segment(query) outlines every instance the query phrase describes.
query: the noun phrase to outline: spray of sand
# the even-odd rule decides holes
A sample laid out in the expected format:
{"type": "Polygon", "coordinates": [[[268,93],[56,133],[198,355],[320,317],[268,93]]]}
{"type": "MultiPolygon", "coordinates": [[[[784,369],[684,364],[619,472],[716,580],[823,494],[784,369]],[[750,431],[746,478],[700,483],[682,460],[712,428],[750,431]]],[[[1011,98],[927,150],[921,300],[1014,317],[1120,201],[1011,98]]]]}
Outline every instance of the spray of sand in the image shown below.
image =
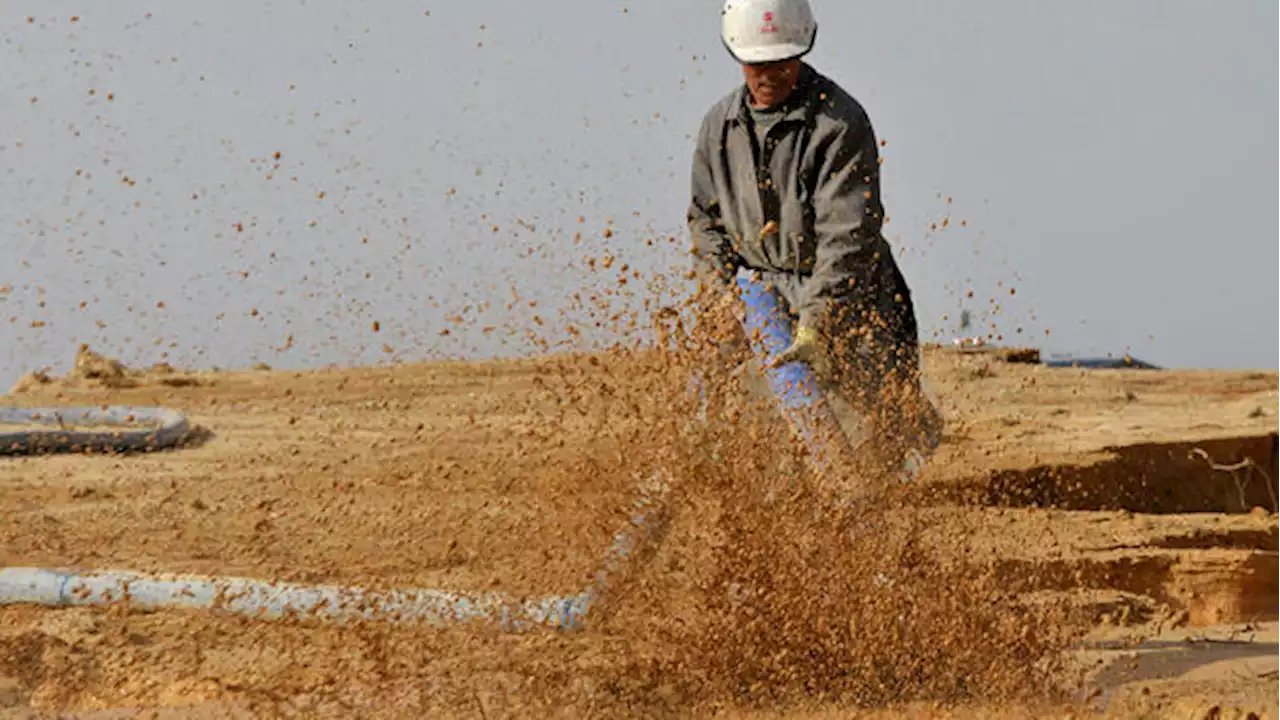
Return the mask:
{"type": "Polygon", "coordinates": [[[882,492],[889,480],[873,465],[846,465],[825,478],[804,464],[803,451],[764,402],[744,391],[741,372],[717,359],[714,349],[723,339],[711,329],[658,333],[666,339],[659,351],[613,355],[613,376],[628,379],[610,392],[621,406],[642,414],[650,434],[630,439],[638,463],[662,460],[673,481],[667,533],[608,606],[595,631],[626,639],[625,652],[607,686],[639,703],[657,697],[678,698],[677,705],[758,707],[809,702],[867,707],[915,701],[1035,701],[1049,694],[1057,668],[1054,659],[1067,641],[1061,614],[1053,608],[1021,606],[984,568],[920,545],[920,517],[882,492]],[[706,411],[688,391],[687,379],[695,373],[704,379],[706,411]]]}
{"type": "Polygon", "coordinates": [[[686,715],[726,709],[745,711],[883,707],[915,702],[1030,703],[1051,696],[1067,625],[1053,608],[1023,605],[982,567],[920,541],[921,515],[893,501],[875,467],[844,467],[833,477],[814,474],[775,412],[744,388],[744,376],[718,353],[721,337],[713,326],[682,329],[676,312],[660,313],[657,348],[616,347],[609,352],[551,357],[542,362],[528,406],[548,409],[528,430],[528,443],[545,448],[565,445],[566,433],[588,433],[598,451],[572,466],[584,484],[634,484],[662,469],[670,481],[666,531],[639,556],[580,635],[503,636],[466,629],[445,632],[374,623],[340,628],[302,619],[285,625],[180,613],[137,614],[121,606],[105,616],[80,611],[58,616],[94,624],[98,650],[80,675],[59,674],[77,662],[76,648],[51,631],[13,639],[0,655],[0,672],[27,678],[46,707],[90,706],[92,682],[135,684],[140,651],[130,644],[139,631],[173,638],[156,654],[152,679],[191,680],[191,695],[248,703],[259,717],[294,714],[391,716],[445,709],[472,715],[529,714],[686,715]],[[201,683],[198,673],[222,656],[218,684],[201,683]],[[689,378],[701,375],[706,396],[700,400],[689,392],[689,378]]]}

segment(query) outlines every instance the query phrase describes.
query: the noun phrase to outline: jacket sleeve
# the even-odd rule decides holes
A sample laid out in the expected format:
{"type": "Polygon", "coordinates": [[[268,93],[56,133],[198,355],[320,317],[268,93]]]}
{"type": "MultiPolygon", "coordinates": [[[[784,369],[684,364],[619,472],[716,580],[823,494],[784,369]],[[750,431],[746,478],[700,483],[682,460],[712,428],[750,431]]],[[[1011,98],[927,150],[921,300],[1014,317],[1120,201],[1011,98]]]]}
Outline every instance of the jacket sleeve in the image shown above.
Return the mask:
{"type": "Polygon", "coordinates": [[[687,212],[687,222],[692,238],[692,251],[695,275],[702,279],[719,282],[726,285],[732,282],[740,263],[740,257],[721,220],[721,210],[713,181],[710,144],[710,114],[703,122],[699,132],[692,163],[691,182],[691,199],[687,212]]]}
{"type": "Polygon", "coordinates": [[[805,290],[798,313],[801,324],[822,328],[835,301],[849,304],[848,309],[856,313],[864,312],[872,307],[875,290],[872,286],[884,247],[880,234],[883,222],[883,208],[880,193],[878,148],[874,131],[865,114],[859,112],[856,120],[833,131],[816,150],[819,157],[813,199],[816,257],[812,278],[804,284],[805,290]]]}

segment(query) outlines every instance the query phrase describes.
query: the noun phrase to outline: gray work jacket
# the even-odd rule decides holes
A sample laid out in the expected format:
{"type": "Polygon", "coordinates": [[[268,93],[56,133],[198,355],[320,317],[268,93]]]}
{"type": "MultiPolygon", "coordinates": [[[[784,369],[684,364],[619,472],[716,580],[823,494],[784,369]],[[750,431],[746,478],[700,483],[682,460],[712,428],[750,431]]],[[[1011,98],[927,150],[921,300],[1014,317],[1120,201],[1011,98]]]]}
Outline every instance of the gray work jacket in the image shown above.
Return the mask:
{"type": "Polygon", "coordinates": [[[740,268],[787,274],[799,280],[800,292],[794,310],[801,323],[822,327],[836,304],[855,311],[855,325],[878,324],[892,336],[914,344],[917,330],[909,291],[881,233],[884,212],[880,196],[878,147],[875,134],[864,108],[835,83],[802,62],[798,84],[780,118],[770,127],[762,148],[756,139],[743,85],[712,106],[701,123],[692,165],[691,201],[687,214],[696,268],[729,283],[740,268]],[[778,231],[762,236],[762,231],[771,220],[778,231]]]}

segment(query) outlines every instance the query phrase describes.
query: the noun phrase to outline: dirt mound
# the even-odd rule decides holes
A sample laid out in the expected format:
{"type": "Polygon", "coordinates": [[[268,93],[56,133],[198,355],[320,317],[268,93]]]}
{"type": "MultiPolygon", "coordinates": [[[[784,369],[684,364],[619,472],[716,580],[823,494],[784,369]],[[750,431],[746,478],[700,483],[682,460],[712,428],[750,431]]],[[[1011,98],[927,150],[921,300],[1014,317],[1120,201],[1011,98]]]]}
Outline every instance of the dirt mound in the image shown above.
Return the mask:
{"type": "Polygon", "coordinates": [[[73,366],[65,376],[52,376],[42,371],[32,371],[20,378],[10,390],[8,394],[15,396],[29,393],[47,386],[72,388],[95,387],[118,389],[152,385],[179,387],[201,385],[207,382],[193,373],[178,371],[167,363],[159,363],[148,369],[130,369],[118,360],[93,351],[87,344],[81,344],[76,353],[73,366]]]}

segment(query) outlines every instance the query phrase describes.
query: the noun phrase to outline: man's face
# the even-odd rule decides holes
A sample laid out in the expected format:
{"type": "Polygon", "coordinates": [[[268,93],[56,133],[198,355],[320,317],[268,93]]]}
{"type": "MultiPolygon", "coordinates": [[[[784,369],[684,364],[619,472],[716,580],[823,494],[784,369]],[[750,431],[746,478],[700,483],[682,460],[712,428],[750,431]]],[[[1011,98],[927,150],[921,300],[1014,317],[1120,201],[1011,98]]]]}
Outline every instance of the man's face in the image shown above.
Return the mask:
{"type": "Polygon", "coordinates": [[[744,76],[752,97],[753,103],[756,107],[772,107],[784,102],[794,89],[798,78],[800,63],[799,58],[770,63],[752,64],[743,65],[744,76]]]}

